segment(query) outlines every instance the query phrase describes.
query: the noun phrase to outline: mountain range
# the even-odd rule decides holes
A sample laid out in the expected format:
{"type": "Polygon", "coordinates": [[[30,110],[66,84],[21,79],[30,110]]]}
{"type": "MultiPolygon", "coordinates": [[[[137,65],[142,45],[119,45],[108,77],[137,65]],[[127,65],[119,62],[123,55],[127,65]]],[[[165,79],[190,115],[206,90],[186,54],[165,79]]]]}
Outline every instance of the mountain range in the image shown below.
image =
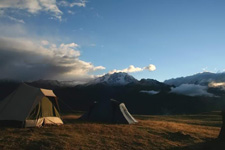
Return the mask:
{"type": "MultiPolygon", "coordinates": [[[[126,73],[121,73],[107,74],[101,77],[95,79],[85,84],[79,84],[75,81],[39,80],[25,83],[33,86],[42,88],[53,89],[55,93],[59,98],[60,107],[62,112],[81,111],[86,111],[93,102],[94,101],[99,101],[113,98],[126,104],[131,113],[140,114],[190,114],[216,110],[220,110],[223,94],[225,93],[223,89],[217,87],[207,86],[211,83],[220,83],[225,82],[225,73],[221,73],[217,74],[205,72],[191,76],[168,80],[161,82],[151,79],[144,79],[138,80],[126,73]],[[188,93],[183,91],[188,90],[188,93]],[[194,91],[194,94],[189,92],[194,91]]],[[[4,80],[0,80],[0,100],[10,94],[21,83],[20,81],[4,80]]]]}

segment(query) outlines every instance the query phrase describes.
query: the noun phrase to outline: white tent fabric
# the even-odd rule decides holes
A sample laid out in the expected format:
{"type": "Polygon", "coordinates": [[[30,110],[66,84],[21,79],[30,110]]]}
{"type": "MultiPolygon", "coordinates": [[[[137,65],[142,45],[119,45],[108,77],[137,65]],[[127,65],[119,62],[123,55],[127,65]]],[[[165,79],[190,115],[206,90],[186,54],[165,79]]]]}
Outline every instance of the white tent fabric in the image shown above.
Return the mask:
{"type": "Polygon", "coordinates": [[[55,125],[59,125],[63,124],[62,120],[60,118],[56,117],[42,117],[44,118],[40,118],[36,120],[26,120],[25,127],[33,127],[35,126],[40,127],[44,124],[43,123],[46,125],[52,124],[55,125]]]}
{"type": "Polygon", "coordinates": [[[124,103],[121,103],[119,106],[122,113],[124,117],[125,117],[129,124],[134,124],[138,122],[129,112],[126,107],[124,103]]]}
{"type": "Polygon", "coordinates": [[[54,94],[52,90],[42,89],[43,88],[40,89],[41,91],[45,96],[56,97],[56,95],[54,94]]]}

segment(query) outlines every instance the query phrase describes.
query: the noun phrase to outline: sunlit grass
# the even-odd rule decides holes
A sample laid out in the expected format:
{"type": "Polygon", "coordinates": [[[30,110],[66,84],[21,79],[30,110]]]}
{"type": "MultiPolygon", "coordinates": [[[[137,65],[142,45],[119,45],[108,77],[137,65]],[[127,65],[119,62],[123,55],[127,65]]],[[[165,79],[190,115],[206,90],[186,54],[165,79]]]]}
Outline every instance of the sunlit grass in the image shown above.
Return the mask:
{"type": "Polygon", "coordinates": [[[82,122],[76,119],[80,116],[78,115],[64,115],[63,118],[65,125],[59,126],[48,126],[40,128],[0,128],[0,149],[42,149],[46,150],[61,149],[95,150],[110,150],[112,149],[117,150],[119,149],[124,150],[126,149],[131,150],[146,149],[144,150],[189,149],[200,149],[205,146],[205,142],[209,142],[217,137],[219,133],[221,124],[221,116],[217,113],[211,113],[209,114],[190,115],[172,116],[134,116],[138,119],[139,123],[134,125],[118,125],[82,122]]]}

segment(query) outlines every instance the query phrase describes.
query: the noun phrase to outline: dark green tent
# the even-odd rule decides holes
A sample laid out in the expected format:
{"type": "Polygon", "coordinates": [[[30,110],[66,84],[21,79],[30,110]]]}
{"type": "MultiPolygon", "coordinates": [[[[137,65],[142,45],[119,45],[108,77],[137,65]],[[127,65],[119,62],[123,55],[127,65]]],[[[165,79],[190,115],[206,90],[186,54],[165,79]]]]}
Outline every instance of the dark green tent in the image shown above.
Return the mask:
{"type": "Polygon", "coordinates": [[[84,114],[80,119],[83,120],[95,122],[116,123],[117,124],[131,124],[138,123],[128,111],[124,103],[121,103],[115,100],[104,100],[106,101],[94,102],[92,105],[89,109],[89,111],[84,114]]]}

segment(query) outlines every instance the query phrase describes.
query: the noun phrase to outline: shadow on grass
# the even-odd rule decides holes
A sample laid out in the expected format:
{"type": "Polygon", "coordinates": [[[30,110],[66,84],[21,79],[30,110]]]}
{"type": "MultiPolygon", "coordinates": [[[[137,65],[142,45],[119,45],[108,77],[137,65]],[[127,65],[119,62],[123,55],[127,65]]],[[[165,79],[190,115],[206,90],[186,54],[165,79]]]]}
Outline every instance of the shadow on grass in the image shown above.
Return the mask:
{"type": "Polygon", "coordinates": [[[87,121],[84,121],[77,118],[76,119],[72,118],[64,118],[63,120],[64,124],[78,124],[87,123],[87,121]]]}
{"type": "Polygon", "coordinates": [[[109,125],[128,125],[130,124],[122,123],[113,123],[107,122],[93,121],[83,120],[79,118],[63,118],[64,125],[65,124],[71,124],[69,125],[74,124],[72,125],[77,124],[94,124],[109,125]]]}
{"type": "Polygon", "coordinates": [[[54,143],[58,141],[51,142],[52,139],[47,140],[49,139],[41,139],[39,140],[33,141],[29,141],[25,147],[24,148],[24,149],[29,150],[49,150],[51,149],[60,150],[64,148],[62,143],[61,145],[59,144],[56,145],[58,146],[54,146],[53,142],[54,143]]]}
{"type": "Polygon", "coordinates": [[[209,140],[208,140],[202,143],[199,143],[183,147],[175,147],[168,150],[225,150],[225,140],[217,139],[211,139],[209,140]]]}

